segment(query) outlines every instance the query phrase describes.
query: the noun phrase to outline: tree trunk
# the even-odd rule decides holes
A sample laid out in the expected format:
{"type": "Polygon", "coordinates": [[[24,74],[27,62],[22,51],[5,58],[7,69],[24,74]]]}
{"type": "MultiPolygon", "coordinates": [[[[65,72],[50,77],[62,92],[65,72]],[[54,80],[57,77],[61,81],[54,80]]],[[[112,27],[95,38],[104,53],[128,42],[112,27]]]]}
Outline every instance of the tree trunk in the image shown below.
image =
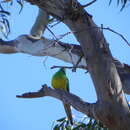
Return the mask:
{"type": "MultiPolygon", "coordinates": [[[[85,114],[89,114],[90,110],[91,110],[91,114],[93,118],[99,120],[109,128],[109,129],[114,130],[129,130],[130,128],[130,113],[128,104],[126,100],[122,86],[122,84],[114,61],[110,51],[107,43],[100,28],[95,24],[91,17],[76,0],[26,0],[29,2],[38,6],[45,11],[46,11],[47,14],[51,15],[59,20],[60,20],[66,24],[74,34],[76,38],[79,42],[81,46],[84,58],[81,63],[84,64],[88,63],[87,64],[87,68],[89,72],[94,83],[97,95],[97,101],[92,108],[92,110],[90,108],[88,113],[85,114]]],[[[34,55],[38,54],[39,47],[43,47],[43,44],[41,44],[38,39],[30,39],[30,38],[26,36],[22,39],[26,40],[29,39],[30,44],[22,46],[20,46],[24,44],[18,44],[17,47],[23,49],[26,53],[26,51],[34,55]],[[33,48],[28,49],[32,43],[38,41],[37,46],[39,42],[39,46],[38,45],[37,49],[32,46],[33,48]],[[33,41],[30,40],[35,40],[33,41]]],[[[18,52],[19,50],[15,48],[15,50],[13,47],[12,52],[18,52]]],[[[73,55],[74,56],[67,55],[70,57],[69,62],[70,62],[74,61],[70,58],[75,56],[73,55]]],[[[76,58],[74,65],[78,62],[78,58],[76,56],[75,60],[76,58]]],[[[41,37],[41,31],[40,34],[36,32],[36,35],[40,35],[41,37]]],[[[44,41],[43,40],[47,41],[47,39],[40,39],[40,40],[44,41]]],[[[64,59],[65,58],[59,56],[58,58],[64,59]]],[[[52,48],[53,46],[49,43],[51,42],[45,42],[51,45],[52,48]]],[[[69,102],[72,106],[74,103],[69,102]]],[[[41,26],[39,27],[45,29],[43,28],[45,27],[41,26]]],[[[31,33],[34,33],[33,29],[31,33]]],[[[86,105],[90,107],[90,104],[86,105]]],[[[48,49],[47,47],[46,52],[48,49]]],[[[45,16],[48,17],[48,15],[45,16]]],[[[57,49],[56,52],[58,51],[57,49]]],[[[49,51],[48,54],[50,53],[49,51]]]]}
{"type": "Polygon", "coordinates": [[[122,84],[119,77],[116,67],[112,59],[113,59],[109,49],[106,41],[101,31],[100,30],[93,21],[91,16],[87,13],[77,1],[65,0],[56,0],[52,2],[52,0],[37,1],[35,0],[26,0],[29,2],[38,6],[43,9],[56,18],[63,21],[70,29],[72,31],[79,42],[82,48],[87,64],[88,69],[94,83],[96,90],[98,100],[96,109],[94,111],[94,117],[99,120],[103,122],[107,127],[113,130],[129,130],[130,126],[130,113],[129,108],[122,89],[122,84]]]}

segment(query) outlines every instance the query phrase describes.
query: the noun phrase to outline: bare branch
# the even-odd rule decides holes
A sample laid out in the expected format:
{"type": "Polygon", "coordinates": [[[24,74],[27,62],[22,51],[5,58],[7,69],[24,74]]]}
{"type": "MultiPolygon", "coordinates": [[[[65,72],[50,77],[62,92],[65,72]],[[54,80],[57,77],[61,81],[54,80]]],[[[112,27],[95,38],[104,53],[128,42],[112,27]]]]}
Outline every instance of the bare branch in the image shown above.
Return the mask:
{"type": "Polygon", "coordinates": [[[41,97],[50,96],[58,99],[66,103],[71,105],[77,110],[91,117],[94,117],[93,112],[94,109],[92,108],[95,107],[95,104],[91,104],[84,101],[82,99],[75,95],[71,93],[66,92],[58,89],[53,89],[47,86],[48,85],[43,85],[41,89],[37,92],[33,92],[25,93],[21,95],[17,95],[16,97],[21,98],[37,98],[41,97]]]}
{"type": "MultiPolygon", "coordinates": [[[[14,40],[6,42],[6,41],[1,40],[0,43],[0,53],[6,53],[4,54],[15,53],[25,53],[30,55],[39,56],[50,56],[64,61],[72,64],[73,63],[74,63],[74,66],[70,67],[65,67],[69,69],[77,68],[84,69],[88,69],[87,66],[84,55],[82,58],[83,53],[81,48],[80,45],[69,44],[61,42],[56,42],[58,41],[46,39],[43,37],[40,39],[36,39],[36,37],[34,37],[27,35],[23,35],[21,36],[20,36],[14,40]],[[68,54],[69,49],[71,49],[71,53],[72,57],[68,54]],[[73,45],[73,50],[72,48],[73,45]],[[72,60],[73,57],[73,61],[72,60]]],[[[123,89],[125,93],[130,94],[130,76],[129,67],[125,67],[125,65],[121,63],[117,60],[114,60],[114,64],[115,63],[121,78],[123,86],[123,89]],[[127,78],[124,78],[125,77],[127,78]]],[[[55,66],[51,68],[53,68],[60,67],[64,67],[62,66],[55,66]]]]}
{"type": "MultiPolygon", "coordinates": [[[[130,46],[130,44],[127,39],[123,36],[124,35],[114,30],[109,27],[104,27],[102,23],[101,26],[102,27],[89,27],[86,29],[92,29],[97,28],[101,29],[102,33],[104,28],[104,30],[107,30],[111,32],[116,34],[121,37],[128,46],[130,46]]],[[[78,31],[80,32],[75,31],[71,32],[68,32],[59,36],[61,37],[58,39],[61,39],[66,36],[70,34],[74,34],[75,33],[76,34],[77,32],[77,34],[82,32],[87,31],[83,29],[83,30],[78,31]]]]}
{"type": "MultiPolygon", "coordinates": [[[[81,62],[83,55],[79,58],[79,59],[76,64],[72,70],[74,72],[76,72],[76,69],[79,63],[81,62]]],[[[87,70],[87,67],[86,68],[87,70]]]]}
{"type": "Polygon", "coordinates": [[[46,13],[48,12],[46,12],[42,9],[39,8],[39,10],[38,15],[34,24],[31,30],[30,34],[38,38],[42,38],[41,37],[45,30],[46,26],[47,25],[49,20],[47,19],[49,19],[49,15],[46,13]]]}
{"type": "Polygon", "coordinates": [[[10,54],[11,53],[17,53],[18,52],[16,48],[16,40],[8,41],[3,41],[1,38],[0,41],[0,53],[10,54]]]}
{"type": "Polygon", "coordinates": [[[71,66],[73,67],[65,66],[55,66],[55,65],[51,67],[51,69],[60,68],[73,69],[71,70],[76,69],[78,68],[87,70],[87,67],[81,66],[71,66]]]}
{"type": "Polygon", "coordinates": [[[125,44],[126,42],[129,47],[130,47],[130,44],[124,36],[120,33],[119,33],[108,27],[104,28],[106,27],[101,28],[112,32],[120,36],[125,42],[125,44]]]}
{"type": "Polygon", "coordinates": [[[53,31],[50,30],[52,29],[48,29],[50,28],[46,26],[47,30],[52,34],[53,37],[54,35],[55,40],[59,41],[58,40],[58,39],[53,32],[53,31]]]}
{"type": "Polygon", "coordinates": [[[67,32],[67,33],[59,35],[59,40],[60,40],[66,36],[70,34],[77,33],[75,32],[67,32]]]}
{"type": "Polygon", "coordinates": [[[82,8],[88,7],[89,6],[96,2],[98,0],[94,0],[84,5],[82,5],[82,8]]]}
{"type": "Polygon", "coordinates": [[[61,21],[57,21],[55,24],[51,25],[48,26],[52,28],[54,27],[60,23],[61,23],[61,21]]]}

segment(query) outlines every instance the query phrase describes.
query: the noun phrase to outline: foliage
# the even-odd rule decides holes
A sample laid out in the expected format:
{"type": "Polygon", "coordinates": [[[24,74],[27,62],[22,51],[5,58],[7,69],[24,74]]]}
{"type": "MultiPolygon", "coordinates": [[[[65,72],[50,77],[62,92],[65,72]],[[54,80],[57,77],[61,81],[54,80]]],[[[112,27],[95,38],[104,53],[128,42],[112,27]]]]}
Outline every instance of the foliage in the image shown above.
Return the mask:
{"type": "MultiPolygon", "coordinates": [[[[7,38],[9,33],[10,33],[10,24],[8,18],[8,17],[10,14],[10,12],[6,11],[2,6],[2,4],[10,3],[11,7],[13,4],[13,0],[4,0],[0,2],[0,34],[1,34],[6,38],[7,38]]],[[[129,4],[130,0],[117,0],[117,5],[121,4],[122,5],[121,10],[122,11],[127,4],[128,2],[129,4]]],[[[16,2],[20,5],[20,9],[19,13],[22,11],[24,3],[24,0],[16,0],[16,2]]],[[[51,17],[49,23],[48,21],[49,24],[53,22],[55,20],[52,18],[51,17]]],[[[109,4],[113,3],[112,2],[112,0],[109,0],[109,4]]],[[[1,35],[0,37],[1,39],[1,35]]]]}
{"type": "MultiPolygon", "coordinates": [[[[79,122],[76,121],[75,120],[73,125],[70,125],[68,120],[64,117],[65,118],[62,118],[56,121],[53,127],[53,130],[82,130],[80,129],[89,130],[108,130],[108,128],[107,128],[100,122],[94,119],[90,118],[86,118],[79,122]]],[[[10,26],[9,22],[8,17],[10,14],[10,12],[6,11],[2,6],[2,2],[0,2],[0,31],[6,39],[7,37],[10,32],[10,26]]],[[[121,10],[122,11],[130,1],[130,0],[117,0],[117,5],[121,4],[122,5],[121,10]]],[[[21,12],[23,8],[24,1],[22,0],[16,0],[17,2],[20,6],[21,7],[19,12],[21,12]]],[[[50,18],[48,22],[49,24],[53,23],[55,19],[51,18],[50,18]]],[[[10,6],[11,4],[12,6],[12,0],[6,0],[3,2],[9,1],[7,2],[11,2],[10,6]]],[[[113,3],[112,2],[112,0],[109,0],[109,4],[113,3]]]]}
{"type": "MultiPolygon", "coordinates": [[[[117,5],[121,4],[121,6],[122,6],[120,10],[122,11],[124,8],[125,6],[126,8],[126,6],[130,1],[130,0],[117,0],[117,5]]],[[[109,0],[109,6],[112,2],[112,0],[109,0]]]]}
{"type": "Polygon", "coordinates": [[[53,126],[53,130],[107,130],[109,129],[105,127],[101,122],[97,121],[96,120],[91,118],[85,117],[80,121],[78,122],[76,121],[75,120],[73,125],[70,125],[68,120],[64,117],[65,118],[62,118],[56,121],[53,126]]]}
{"type": "Polygon", "coordinates": [[[7,37],[10,32],[10,25],[8,19],[8,17],[10,14],[11,13],[5,10],[4,9],[0,3],[0,31],[6,39],[7,37]]]}
{"type": "MultiPolygon", "coordinates": [[[[0,36],[1,39],[3,35],[6,39],[7,38],[10,32],[10,25],[9,21],[8,16],[10,16],[11,12],[7,11],[3,6],[4,5],[7,3],[11,3],[10,4],[11,7],[13,5],[13,1],[11,0],[3,0],[5,1],[1,1],[0,4],[0,34],[2,34],[2,36],[0,36]]],[[[16,0],[16,1],[20,6],[21,7],[19,13],[22,11],[24,2],[23,0],[16,0]]]]}

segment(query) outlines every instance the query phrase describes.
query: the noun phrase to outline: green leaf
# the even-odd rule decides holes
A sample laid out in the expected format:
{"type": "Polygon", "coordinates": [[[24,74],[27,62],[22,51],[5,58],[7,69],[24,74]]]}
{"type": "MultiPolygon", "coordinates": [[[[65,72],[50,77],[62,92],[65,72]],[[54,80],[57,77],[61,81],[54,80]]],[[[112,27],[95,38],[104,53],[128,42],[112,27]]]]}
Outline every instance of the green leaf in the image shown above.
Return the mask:
{"type": "Polygon", "coordinates": [[[3,10],[4,10],[1,4],[0,5],[0,9],[3,10]]]}
{"type": "Polygon", "coordinates": [[[65,117],[62,118],[55,121],[60,122],[61,122],[65,120],[67,118],[65,117]]]}
{"type": "Polygon", "coordinates": [[[63,127],[65,122],[67,121],[65,120],[58,126],[63,127]]]}
{"type": "Polygon", "coordinates": [[[120,1],[121,0],[117,0],[117,5],[119,5],[120,1]]]}
{"type": "Polygon", "coordinates": [[[66,128],[65,126],[66,130],[72,130],[71,126],[66,126],[66,128]]]}
{"type": "Polygon", "coordinates": [[[3,18],[6,30],[7,36],[10,32],[10,26],[9,21],[5,18],[3,18]]]}
{"type": "Polygon", "coordinates": [[[79,130],[79,128],[86,128],[88,126],[84,123],[80,123],[77,127],[73,128],[73,130],[79,130]]]}
{"type": "Polygon", "coordinates": [[[92,125],[94,126],[98,126],[98,123],[95,119],[92,125]]]}
{"type": "Polygon", "coordinates": [[[112,0],[110,0],[109,2],[109,6],[111,4],[112,0]]]}
{"type": "Polygon", "coordinates": [[[98,124],[100,127],[104,127],[102,123],[99,121],[98,124]]]}
{"type": "Polygon", "coordinates": [[[0,12],[2,14],[10,15],[10,12],[2,10],[0,12]]]}
{"type": "Polygon", "coordinates": [[[20,6],[21,7],[19,13],[20,14],[23,8],[24,2],[23,4],[23,0],[17,0],[17,2],[20,6]]]}
{"type": "Polygon", "coordinates": [[[54,126],[56,127],[53,128],[53,130],[60,130],[60,128],[58,124],[54,126]]]}
{"type": "Polygon", "coordinates": [[[54,22],[55,18],[51,18],[49,19],[48,20],[49,25],[50,24],[54,22]]]}
{"type": "Polygon", "coordinates": [[[87,128],[91,128],[92,126],[91,122],[90,124],[89,122],[87,125],[87,128]]]}

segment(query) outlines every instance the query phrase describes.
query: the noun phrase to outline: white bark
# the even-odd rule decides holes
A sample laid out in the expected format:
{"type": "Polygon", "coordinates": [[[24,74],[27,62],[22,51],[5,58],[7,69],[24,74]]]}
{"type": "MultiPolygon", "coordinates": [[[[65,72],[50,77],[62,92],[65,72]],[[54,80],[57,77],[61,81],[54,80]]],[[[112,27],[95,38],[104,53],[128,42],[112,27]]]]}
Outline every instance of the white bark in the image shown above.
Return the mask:
{"type": "Polygon", "coordinates": [[[36,37],[37,38],[41,38],[41,37],[44,32],[49,20],[48,21],[49,17],[48,13],[41,9],[39,9],[38,15],[32,28],[30,34],[36,37]]]}
{"type": "MultiPolygon", "coordinates": [[[[63,42],[58,42],[54,40],[50,40],[42,37],[42,38],[38,40],[32,37],[33,36],[26,35],[24,35],[19,37],[14,41],[17,41],[16,47],[15,47],[17,52],[21,52],[29,54],[36,56],[49,56],[59,59],[61,59],[66,62],[70,63],[74,65],[76,65],[81,56],[82,56],[82,52],[80,46],[71,44],[61,43],[63,42]]],[[[84,58],[82,58],[79,64],[79,65],[86,66],[86,63],[84,58]]]]}
{"type": "Polygon", "coordinates": [[[110,51],[107,45],[107,43],[102,33],[90,16],[81,6],[76,0],[38,0],[40,1],[34,0],[26,0],[29,2],[38,6],[43,9],[48,13],[62,21],[69,27],[72,32],[76,32],[74,34],[79,42],[82,48],[84,56],[87,62],[87,66],[95,86],[98,101],[97,101],[99,105],[96,106],[94,110],[94,117],[99,120],[103,122],[106,126],[112,130],[129,130],[130,124],[130,120],[129,116],[130,112],[127,102],[124,95],[122,84],[120,79],[114,62],[110,51]]]}
{"type": "MultiPolygon", "coordinates": [[[[88,68],[86,63],[85,58],[83,55],[82,49],[81,49],[80,45],[69,44],[61,42],[57,42],[54,40],[50,40],[43,37],[40,39],[35,39],[37,38],[30,35],[23,35],[21,36],[20,36],[14,40],[6,42],[4,41],[0,41],[0,53],[8,54],[13,53],[24,53],[35,56],[50,56],[54,58],[56,58],[71,64],[75,67],[75,66],[84,69],[88,68]],[[77,65],[78,61],[80,63],[77,65]],[[80,59],[82,60],[79,60],[80,59]]],[[[118,61],[119,60],[114,60],[115,63],[117,68],[120,73],[120,77],[122,81],[123,85],[123,89],[125,93],[130,94],[130,73],[126,72],[125,71],[125,66],[118,61]]]]}
{"type": "MultiPolygon", "coordinates": [[[[8,51],[10,45],[6,45],[2,41],[0,47],[4,47],[6,52],[11,52],[11,48],[13,52],[21,52],[26,53],[37,56],[44,56],[46,55],[61,59],[74,65],[75,65],[79,62],[78,66],[79,65],[83,65],[88,68],[89,71],[95,86],[96,91],[98,100],[95,107],[93,107],[93,114],[94,118],[99,120],[103,122],[106,126],[112,130],[129,130],[130,124],[130,119],[129,117],[130,111],[126,100],[124,94],[122,83],[126,91],[126,85],[129,85],[129,83],[123,80],[122,76],[126,77],[122,73],[114,61],[110,51],[107,45],[107,43],[101,31],[93,21],[91,16],[86,12],[76,0],[70,1],[72,0],[38,0],[40,1],[34,0],[26,0],[38,6],[51,15],[56,18],[63,21],[70,29],[74,34],[79,42],[81,47],[74,45],[70,45],[56,42],[56,41],[43,38],[39,39],[34,37],[25,35],[21,36],[14,40],[12,46],[10,47],[10,51],[8,51]],[[78,60],[81,58],[80,62],[78,60]],[[80,47],[80,52],[79,50],[80,47]],[[118,74],[119,71],[119,76],[118,74]],[[86,64],[87,61],[87,65],[86,64]]],[[[67,102],[75,107],[77,105],[71,102],[67,102]]],[[[60,100],[67,100],[67,98],[65,97],[60,100]]],[[[44,30],[44,28],[41,28],[40,31],[44,30]]],[[[83,111],[81,107],[79,111],[83,111]]],[[[55,97],[59,99],[62,97],[55,97]]],[[[126,67],[123,67],[122,71],[126,67]]],[[[48,95],[51,96],[56,96],[54,95],[48,95]]]]}

